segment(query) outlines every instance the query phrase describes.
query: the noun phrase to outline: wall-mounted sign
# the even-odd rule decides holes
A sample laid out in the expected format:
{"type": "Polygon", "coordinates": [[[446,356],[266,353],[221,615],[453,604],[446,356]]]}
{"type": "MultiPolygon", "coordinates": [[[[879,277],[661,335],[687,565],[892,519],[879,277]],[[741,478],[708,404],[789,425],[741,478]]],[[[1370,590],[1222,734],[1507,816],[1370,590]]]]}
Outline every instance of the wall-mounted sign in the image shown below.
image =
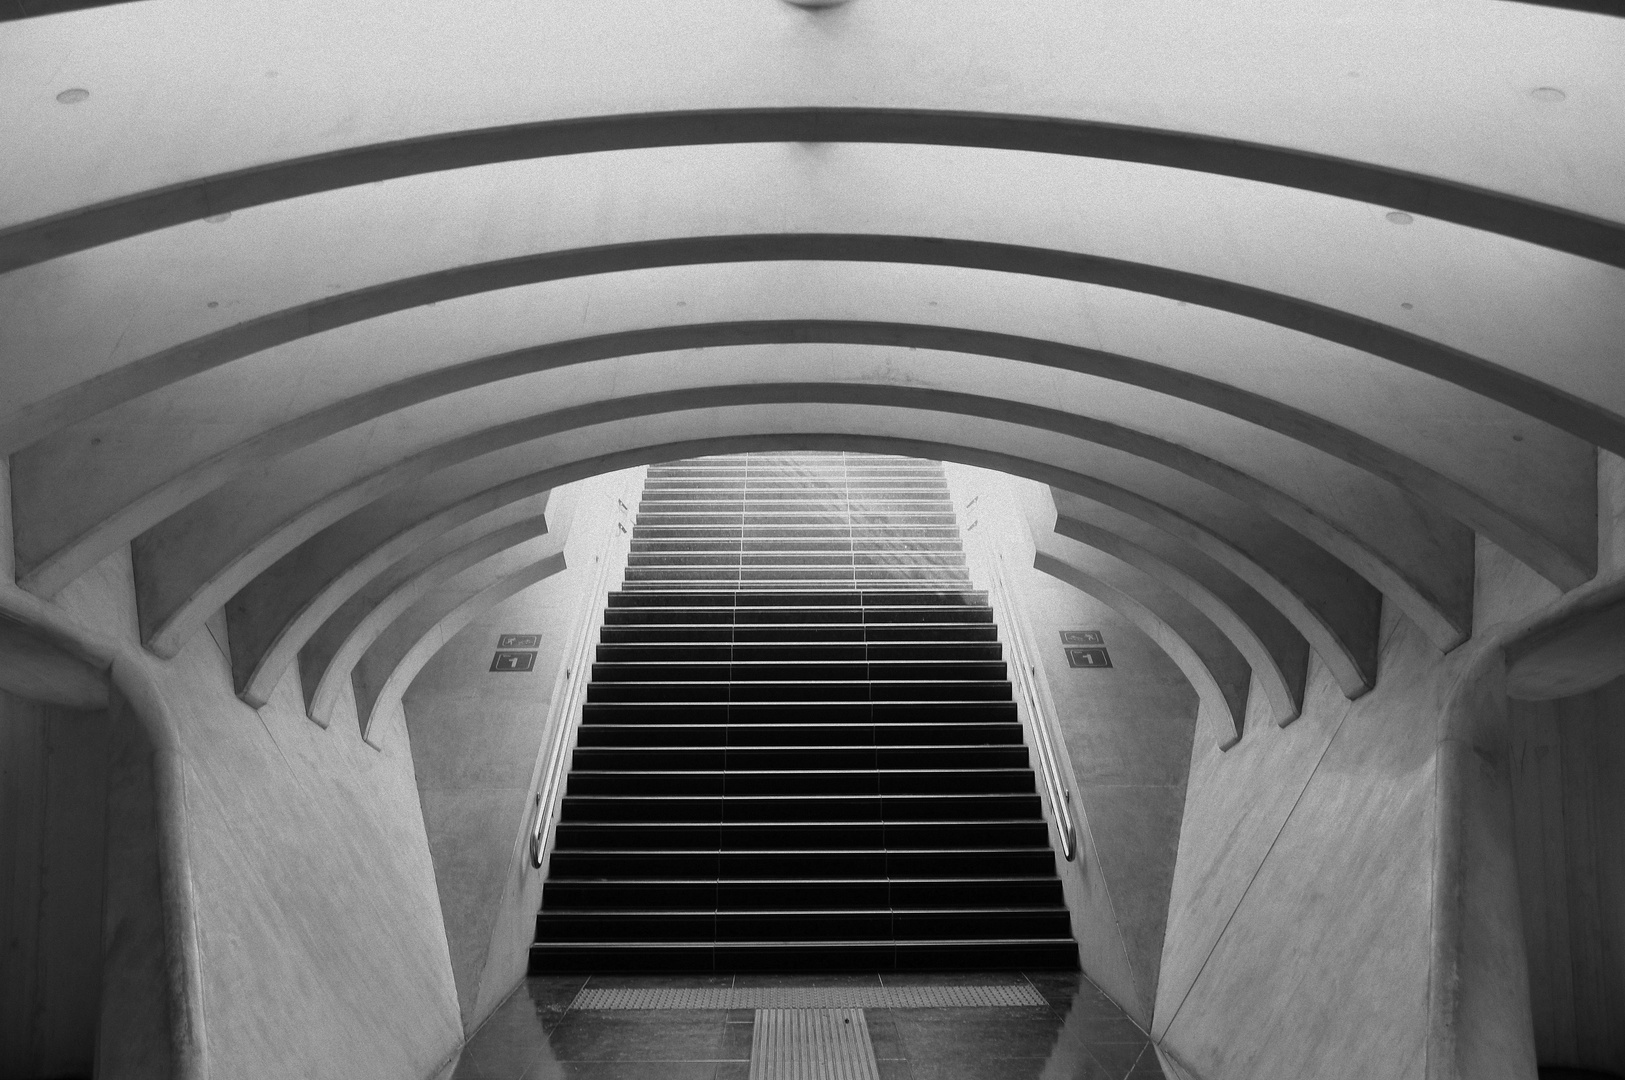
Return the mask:
{"type": "Polygon", "coordinates": [[[1060,635],[1063,646],[1099,646],[1104,644],[1102,632],[1098,630],[1061,630],[1060,635]]]}
{"type": "Polygon", "coordinates": [[[521,650],[503,650],[495,652],[489,671],[494,672],[529,672],[533,670],[537,654],[535,651],[521,650]]]}
{"type": "Polygon", "coordinates": [[[541,634],[500,634],[497,648],[502,650],[513,649],[539,649],[541,634]]]}
{"type": "Polygon", "coordinates": [[[1113,666],[1107,649],[1100,647],[1090,647],[1072,646],[1065,649],[1070,668],[1093,668],[1098,669],[1109,668],[1113,666]]]}

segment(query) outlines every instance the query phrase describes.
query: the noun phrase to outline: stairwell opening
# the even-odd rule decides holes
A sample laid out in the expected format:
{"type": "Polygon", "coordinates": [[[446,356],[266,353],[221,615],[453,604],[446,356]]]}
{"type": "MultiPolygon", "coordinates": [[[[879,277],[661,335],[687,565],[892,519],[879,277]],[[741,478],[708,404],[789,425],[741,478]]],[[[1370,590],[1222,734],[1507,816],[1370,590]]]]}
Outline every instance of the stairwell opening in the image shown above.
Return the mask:
{"type": "Polygon", "coordinates": [[[991,608],[970,580],[942,464],[913,458],[833,452],[778,452],[676,461],[649,467],[623,583],[610,594],[562,804],[530,962],[532,971],[739,971],[1077,968],[1078,955],[991,608]]]}

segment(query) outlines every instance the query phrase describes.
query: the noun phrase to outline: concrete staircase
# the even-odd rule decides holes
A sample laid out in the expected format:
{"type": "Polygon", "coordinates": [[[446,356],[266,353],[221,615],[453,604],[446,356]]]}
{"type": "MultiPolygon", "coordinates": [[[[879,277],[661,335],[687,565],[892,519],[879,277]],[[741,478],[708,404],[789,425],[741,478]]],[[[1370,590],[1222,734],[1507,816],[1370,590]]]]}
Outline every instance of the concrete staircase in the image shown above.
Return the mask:
{"type": "Polygon", "coordinates": [[[650,468],[623,588],[611,595],[563,804],[530,963],[532,971],[890,969],[1076,967],[1077,955],[990,609],[970,585],[940,463],[898,458],[800,453],[700,459],[650,468]]]}

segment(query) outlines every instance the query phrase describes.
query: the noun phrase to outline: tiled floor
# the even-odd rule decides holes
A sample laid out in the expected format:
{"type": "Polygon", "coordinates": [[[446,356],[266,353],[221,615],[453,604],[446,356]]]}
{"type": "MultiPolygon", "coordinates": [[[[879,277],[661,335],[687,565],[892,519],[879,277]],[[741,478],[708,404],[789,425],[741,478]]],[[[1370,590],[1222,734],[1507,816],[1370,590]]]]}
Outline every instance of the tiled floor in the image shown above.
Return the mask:
{"type": "MultiPolygon", "coordinates": [[[[1140,1080],[1164,1076],[1143,1032],[1090,982],[1075,973],[980,973],[845,975],[591,976],[592,986],[799,986],[862,983],[867,985],[990,984],[1030,981],[1049,1004],[1043,1007],[870,1009],[865,1013],[882,1080],[1140,1080]]],[[[588,975],[531,977],[492,1015],[445,1074],[448,1080],[747,1080],[754,1016],[753,1010],[582,1011],[569,1007],[588,975]]]]}

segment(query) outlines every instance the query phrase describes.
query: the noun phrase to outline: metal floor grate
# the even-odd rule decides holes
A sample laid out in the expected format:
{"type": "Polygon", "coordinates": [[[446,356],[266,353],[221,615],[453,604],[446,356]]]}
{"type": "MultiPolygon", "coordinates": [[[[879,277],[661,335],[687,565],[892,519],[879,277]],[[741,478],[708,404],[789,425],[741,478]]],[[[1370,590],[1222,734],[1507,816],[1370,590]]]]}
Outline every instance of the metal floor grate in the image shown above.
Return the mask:
{"type": "Polygon", "coordinates": [[[878,1067],[862,1008],[770,1008],[756,1010],[749,1080],[879,1080],[878,1067]]]}
{"type": "Polygon", "coordinates": [[[825,986],[628,988],[585,988],[579,992],[570,1007],[582,1010],[620,1010],[823,1009],[1046,1006],[1047,1002],[1030,983],[999,985],[922,986],[825,986]]]}

